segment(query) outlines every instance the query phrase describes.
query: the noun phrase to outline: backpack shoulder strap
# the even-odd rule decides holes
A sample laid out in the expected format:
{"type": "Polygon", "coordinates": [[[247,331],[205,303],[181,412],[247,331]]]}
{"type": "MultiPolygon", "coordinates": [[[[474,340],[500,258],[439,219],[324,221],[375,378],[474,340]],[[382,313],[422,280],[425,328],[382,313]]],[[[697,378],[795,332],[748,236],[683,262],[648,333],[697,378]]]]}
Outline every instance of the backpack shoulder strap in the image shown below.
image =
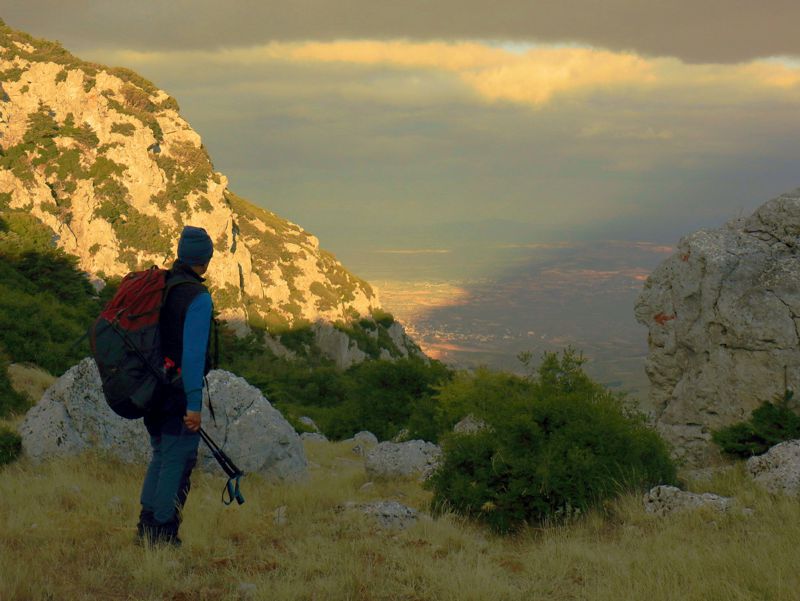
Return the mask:
{"type": "Polygon", "coordinates": [[[185,274],[178,272],[171,272],[171,274],[166,280],[162,298],[162,306],[166,302],[168,294],[174,287],[186,284],[199,286],[205,290],[205,287],[198,281],[185,274]]]}

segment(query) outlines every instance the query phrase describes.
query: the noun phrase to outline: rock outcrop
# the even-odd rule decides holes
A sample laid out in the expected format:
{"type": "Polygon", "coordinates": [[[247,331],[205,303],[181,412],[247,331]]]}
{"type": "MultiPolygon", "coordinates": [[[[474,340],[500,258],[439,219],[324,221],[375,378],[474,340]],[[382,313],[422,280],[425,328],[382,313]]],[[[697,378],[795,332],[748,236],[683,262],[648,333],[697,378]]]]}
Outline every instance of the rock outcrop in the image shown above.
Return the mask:
{"type": "Polygon", "coordinates": [[[794,497],[800,497],[800,440],[794,440],[781,443],[773,447],[763,455],[752,457],[747,461],[747,470],[756,482],[774,494],[783,494],[794,497]]]}
{"type": "MultiPolygon", "coordinates": [[[[88,358],[69,370],[50,387],[39,402],[29,411],[20,427],[24,453],[35,461],[60,456],[77,454],[90,449],[99,450],[128,463],[144,463],[150,459],[149,438],[142,420],[127,420],[116,415],[108,407],[103,396],[99,374],[93,360],[88,358]]],[[[203,419],[204,429],[245,473],[259,473],[271,479],[288,480],[305,477],[307,464],[301,440],[290,425],[259,391],[243,379],[222,370],[215,370],[208,375],[209,391],[215,409],[216,423],[209,414],[205,402],[203,419]]],[[[200,468],[213,472],[220,469],[204,445],[200,444],[200,468]]]]}
{"type": "Polygon", "coordinates": [[[711,493],[700,494],[683,491],[673,486],[662,485],[652,488],[644,497],[645,512],[662,516],[670,514],[706,508],[719,512],[728,512],[733,506],[734,500],[729,497],[725,497],[711,493]]]}
{"type": "Polygon", "coordinates": [[[674,448],[676,457],[692,465],[702,465],[712,451],[710,440],[712,430],[745,420],[759,404],[783,394],[785,383],[796,388],[800,381],[800,224],[800,189],[764,203],[750,218],[733,220],[720,229],[699,231],[680,240],[676,254],[664,261],[649,277],[636,305],[636,318],[649,328],[649,355],[645,366],[651,383],[650,399],[657,427],[674,448]]]}
{"type": "MultiPolygon", "coordinates": [[[[290,222],[237,196],[229,189],[227,177],[215,170],[199,136],[181,116],[175,99],[132,71],[83,62],[55,44],[13,30],[0,23],[0,210],[25,211],[50,228],[58,247],[77,257],[80,268],[93,276],[121,276],[136,268],[167,265],[174,259],[180,229],[187,223],[207,229],[215,244],[215,254],[207,275],[217,311],[241,334],[253,326],[282,329],[301,323],[313,323],[317,346],[343,368],[368,356],[349,336],[330,326],[335,321],[369,320],[381,304],[374,288],[345,269],[332,254],[320,248],[317,238],[290,222]]],[[[421,354],[399,324],[381,325],[373,322],[376,332],[383,329],[382,344],[371,353],[376,357],[421,354]]],[[[287,349],[267,341],[277,354],[287,354],[287,349]]]]}
{"type": "Polygon", "coordinates": [[[368,475],[372,478],[384,479],[417,477],[422,479],[428,478],[438,466],[441,458],[442,450],[436,445],[419,439],[401,443],[381,442],[366,454],[365,468],[368,475]]]}

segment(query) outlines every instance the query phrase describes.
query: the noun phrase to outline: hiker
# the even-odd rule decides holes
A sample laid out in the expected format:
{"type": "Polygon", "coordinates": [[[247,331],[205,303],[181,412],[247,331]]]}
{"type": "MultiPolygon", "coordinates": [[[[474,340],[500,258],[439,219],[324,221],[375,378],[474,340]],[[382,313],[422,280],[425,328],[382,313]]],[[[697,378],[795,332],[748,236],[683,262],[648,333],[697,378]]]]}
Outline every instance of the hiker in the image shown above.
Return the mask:
{"type": "Polygon", "coordinates": [[[210,365],[208,349],[212,314],[211,296],[202,282],[213,253],[212,241],[204,229],[185,225],[179,240],[177,258],[167,276],[167,282],[179,277],[183,283],[170,288],[161,311],[159,323],[165,366],[175,378],[174,384],[159,389],[151,409],[144,416],[144,422],[150,436],[152,458],[145,476],[141,493],[141,511],[137,529],[138,539],[179,546],[178,530],[182,519],[182,512],[190,487],[190,475],[196,463],[200,434],[203,382],[210,365]]]}

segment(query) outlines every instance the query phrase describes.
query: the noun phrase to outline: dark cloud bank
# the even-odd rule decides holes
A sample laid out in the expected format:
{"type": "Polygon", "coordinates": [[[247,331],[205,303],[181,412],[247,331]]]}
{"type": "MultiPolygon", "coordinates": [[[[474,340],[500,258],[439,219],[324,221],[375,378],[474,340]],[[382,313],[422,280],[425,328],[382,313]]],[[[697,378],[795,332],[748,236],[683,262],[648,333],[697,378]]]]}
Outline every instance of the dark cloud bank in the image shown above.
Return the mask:
{"type": "Polygon", "coordinates": [[[5,0],[0,8],[0,16],[13,27],[57,39],[76,49],[98,45],[144,49],[204,48],[253,45],[275,40],[326,40],[340,38],[483,39],[586,43],[616,50],[634,50],[645,55],[674,56],[690,62],[736,62],[764,56],[800,55],[800,37],[796,31],[800,18],[800,3],[795,0],[674,0],[669,2],[633,0],[556,0],[487,2],[483,0],[407,0],[400,2],[305,0],[280,1],[236,0],[225,2],[206,0],[143,0],[135,3],[119,0],[5,0]]]}

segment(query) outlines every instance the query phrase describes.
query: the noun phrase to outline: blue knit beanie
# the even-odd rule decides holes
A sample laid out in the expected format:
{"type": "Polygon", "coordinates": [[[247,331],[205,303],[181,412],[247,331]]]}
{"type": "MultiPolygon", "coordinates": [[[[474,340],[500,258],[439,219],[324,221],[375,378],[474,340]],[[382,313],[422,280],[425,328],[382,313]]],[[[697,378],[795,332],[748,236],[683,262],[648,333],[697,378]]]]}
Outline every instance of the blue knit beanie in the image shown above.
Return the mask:
{"type": "Polygon", "coordinates": [[[205,229],[186,225],[183,230],[178,245],[178,259],[183,262],[189,265],[202,265],[208,262],[211,258],[213,254],[213,245],[211,239],[205,229]]]}

